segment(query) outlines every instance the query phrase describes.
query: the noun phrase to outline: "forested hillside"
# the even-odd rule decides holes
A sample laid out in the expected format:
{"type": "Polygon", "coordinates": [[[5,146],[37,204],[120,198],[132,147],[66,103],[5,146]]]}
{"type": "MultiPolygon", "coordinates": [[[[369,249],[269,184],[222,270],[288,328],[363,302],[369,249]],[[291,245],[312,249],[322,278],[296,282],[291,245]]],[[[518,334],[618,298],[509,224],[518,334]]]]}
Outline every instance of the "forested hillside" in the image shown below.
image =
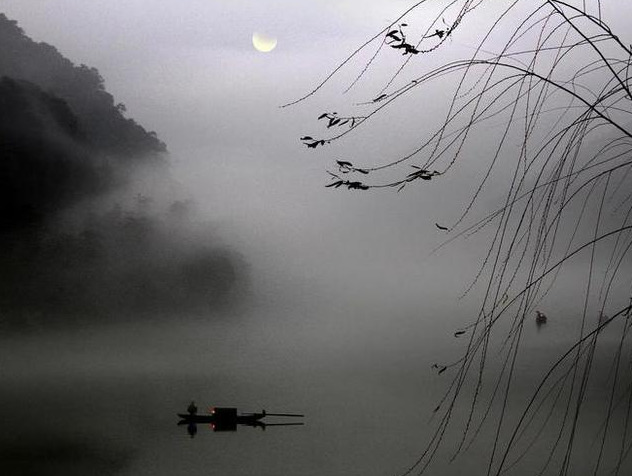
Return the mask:
{"type": "Polygon", "coordinates": [[[153,132],[148,132],[133,120],[124,116],[125,106],[115,102],[113,97],[105,90],[104,81],[97,69],[82,65],[77,66],[63,56],[51,45],[44,43],[37,43],[30,39],[16,23],[0,13],[0,75],[31,82],[47,92],[66,101],[79,120],[89,144],[99,152],[138,158],[144,155],[165,151],[166,147],[153,132]]]}
{"type": "Polygon", "coordinates": [[[206,312],[231,301],[245,274],[241,258],[223,244],[192,214],[189,202],[179,199],[160,207],[154,197],[135,192],[132,178],[146,172],[168,174],[166,146],[157,136],[126,116],[125,106],[119,103],[106,91],[103,79],[97,70],[84,65],[76,66],[49,44],[33,42],[15,23],[0,13],[0,232],[0,306],[3,311],[2,324],[13,329],[53,324],[62,325],[96,317],[112,320],[140,316],[206,312]]]}

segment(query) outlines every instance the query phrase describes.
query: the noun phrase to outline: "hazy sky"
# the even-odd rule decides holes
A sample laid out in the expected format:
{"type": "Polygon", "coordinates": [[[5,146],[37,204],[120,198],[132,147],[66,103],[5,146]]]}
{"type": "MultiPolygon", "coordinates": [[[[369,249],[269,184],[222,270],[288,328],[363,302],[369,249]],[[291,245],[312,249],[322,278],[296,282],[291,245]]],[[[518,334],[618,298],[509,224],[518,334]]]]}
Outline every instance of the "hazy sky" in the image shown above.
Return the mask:
{"type": "MultiPolygon", "coordinates": [[[[454,350],[453,330],[465,320],[457,298],[474,274],[485,251],[485,234],[450,246],[434,257],[429,252],[446,237],[434,223],[453,224],[476,184],[487,136],[475,137],[467,152],[467,161],[451,175],[398,192],[391,190],[357,192],[327,188],[326,168],[337,158],[351,158],[358,164],[378,162],[409,150],[428,131],[428,122],[452,96],[448,83],[440,83],[415,96],[380,122],[335,150],[307,150],[298,137],[319,132],[316,116],[362,97],[369,100],[382,82],[369,79],[356,94],[340,95],[354,74],[345,73],[311,100],[285,110],[278,107],[306,93],[357,46],[396,18],[396,13],[415,2],[408,0],[125,0],[0,0],[0,12],[17,21],[31,39],[52,44],[72,62],[96,67],[104,77],[107,90],[127,106],[127,114],[168,144],[173,175],[183,194],[193,197],[202,215],[213,222],[219,234],[251,263],[257,290],[282,293],[285,287],[293,286],[284,298],[289,301],[295,288],[304,293],[295,299],[341,307],[325,317],[315,307],[296,317],[278,300],[248,334],[240,322],[228,332],[215,322],[208,335],[198,334],[197,323],[182,326],[181,335],[153,328],[140,345],[136,334],[114,328],[102,333],[108,345],[90,346],[99,340],[64,338],[42,347],[39,341],[11,352],[22,365],[57,351],[61,358],[48,364],[62,374],[76,355],[96,355],[97,367],[88,359],[73,362],[92,377],[94,369],[109,373],[108,362],[127,370],[134,354],[140,373],[159,368],[196,369],[218,360],[204,370],[229,382],[237,376],[262,388],[244,390],[240,398],[282,398],[276,388],[290,387],[284,371],[300,382],[296,405],[309,401],[313,412],[328,415],[335,430],[336,416],[320,402],[356,404],[356,389],[347,381],[351,374],[370,397],[387,392],[396,406],[405,394],[412,409],[428,385],[431,363],[438,353],[454,350]],[[265,55],[252,48],[251,35],[256,31],[277,37],[278,46],[265,55]],[[182,342],[202,354],[184,352],[182,342]],[[278,387],[268,385],[268,371],[278,387]],[[260,372],[258,358],[267,366],[260,372]],[[340,371],[331,380],[331,368],[340,371]],[[323,368],[314,354],[327,363],[323,368]]],[[[627,34],[632,2],[601,2],[615,30],[627,34]]],[[[454,53],[470,52],[486,9],[451,40],[454,53]]],[[[482,199],[480,211],[499,204],[505,190],[494,185],[482,199]]],[[[198,391],[208,397],[237,398],[228,385],[220,389],[205,384],[198,391]]],[[[552,349],[565,335],[566,329],[552,325],[545,338],[552,349]]],[[[160,410],[169,415],[185,396],[173,394],[160,410]]],[[[447,60],[442,56],[421,56],[424,65],[447,60]]],[[[529,328],[531,342],[542,342],[534,329],[529,328]]],[[[381,449],[381,432],[370,434],[381,449]]],[[[562,309],[572,299],[557,298],[562,309]]]]}
{"type": "MultiPolygon", "coordinates": [[[[128,108],[128,115],[159,135],[169,146],[174,174],[206,214],[220,223],[219,229],[248,248],[244,253],[253,260],[264,260],[263,268],[279,267],[285,273],[339,280],[349,286],[368,280],[373,288],[425,274],[421,262],[440,239],[433,222],[448,220],[433,208],[442,198],[431,193],[436,187],[396,194],[391,191],[363,194],[323,188],[329,182],[324,169],[334,161],[328,153],[307,151],[297,138],[318,129],[314,117],[339,101],[342,82],[304,105],[286,110],[278,107],[307,91],[357,45],[393,20],[395,11],[411,2],[354,1],[191,1],[183,2],[139,0],[127,2],[66,0],[52,1],[2,1],[2,9],[35,40],[49,42],[74,62],[97,67],[106,80],[106,88],[128,108]],[[266,55],[252,48],[251,35],[256,30],[278,37],[278,48],[266,55]]],[[[388,154],[396,143],[373,137],[375,155],[388,154]]]]}
{"type": "MultiPolygon", "coordinates": [[[[303,95],[360,43],[394,20],[397,13],[414,3],[410,1],[350,0],[279,1],[139,0],[116,2],[109,0],[1,0],[2,11],[19,23],[31,38],[52,44],[73,62],[97,67],[104,77],[108,91],[127,106],[128,114],[150,130],[156,130],[171,152],[173,174],[205,215],[216,221],[218,227],[262,271],[304,279],[326,280],[352,290],[356,285],[369,291],[400,284],[414,293],[433,282],[453,283],[456,269],[460,280],[476,267],[459,259],[459,250],[484,252],[473,242],[455,246],[439,257],[441,268],[427,264],[428,252],[445,238],[434,226],[434,222],[451,223],[458,217],[475,183],[471,177],[481,159],[475,145],[486,143],[483,135],[473,140],[464,166],[439,182],[422,183],[398,194],[391,190],[360,193],[323,188],[329,182],[324,170],[337,158],[353,158],[354,163],[364,164],[365,157],[353,155],[359,150],[368,155],[367,164],[405,152],[427,131],[428,118],[450,99],[450,88],[442,83],[415,96],[399,111],[387,116],[399,126],[378,122],[369,130],[357,133],[363,147],[352,141],[332,153],[327,150],[308,151],[297,138],[319,131],[315,117],[323,111],[334,110],[350,99],[340,94],[358,69],[333,82],[321,94],[293,108],[279,109],[280,105],[303,95]],[[259,53],[251,45],[251,34],[257,31],[278,37],[278,47],[270,53],[259,53]]],[[[450,48],[460,54],[470,50],[489,5],[453,38],[450,48]]],[[[616,28],[628,17],[630,7],[606,2],[603,10],[616,28]]],[[[488,205],[496,205],[504,189],[491,187],[488,205]]],[[[444,56],[423,56],[424,64],[446,60],[444,56]]],[[[359,92],[372,95],[377,88],[367,87],[359,92]]],[[[369,81],[360,86],[383,84],[369,81]]],[[[374,77],[383,78],[379,69],[374,77]]]]}

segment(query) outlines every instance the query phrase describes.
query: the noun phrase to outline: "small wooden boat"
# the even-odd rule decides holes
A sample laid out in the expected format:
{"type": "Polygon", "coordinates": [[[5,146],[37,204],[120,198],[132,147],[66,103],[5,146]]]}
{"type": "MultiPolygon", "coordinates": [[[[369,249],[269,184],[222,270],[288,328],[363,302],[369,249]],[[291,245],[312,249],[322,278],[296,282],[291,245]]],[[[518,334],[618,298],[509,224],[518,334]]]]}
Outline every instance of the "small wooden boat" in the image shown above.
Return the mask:
{"type": "Polygon", "coordinates": [[[304,423],[265,423],[260,420],[267,416],[290,417],[304,417],[300,414],[276,413],[269,413],[264,410],[260,413],[256,412],[252,413],[238,413],[237,408],[221,407],[214,407],[209,414],[187,413],[177,413],[180,420],[177,425],[193,425],[208,423],[214,431],[235,431],[239,425],[265,428],[267,426],[286,426],[301,425],[304,423]]]}

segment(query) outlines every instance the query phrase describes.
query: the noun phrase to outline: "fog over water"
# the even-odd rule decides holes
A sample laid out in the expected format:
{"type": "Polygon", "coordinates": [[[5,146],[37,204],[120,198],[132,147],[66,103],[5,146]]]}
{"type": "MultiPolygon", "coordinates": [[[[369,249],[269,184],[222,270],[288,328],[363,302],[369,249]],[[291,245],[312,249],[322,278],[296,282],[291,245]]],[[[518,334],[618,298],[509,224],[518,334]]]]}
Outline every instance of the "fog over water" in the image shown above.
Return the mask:
{"type": "MultiPolygon", "coordinates": [[[[490,126],[489,136],[474,140],[461,172],[396,193],[393,189],[358,192],[328,188],[326,170],[334,160],[326,150],[307,150],[298,138],[312,132],[317,115],[336,106],[341,88],[325,87],[320,96],[290,109],[278,107],[303,95],[360,43],[396,18],[395,13],[412,2],[367,0],[267,1],[210,1],[0,0],[0,12],[16,22],[34,41],[50,43],[74,63],[98,68],[108,92],[127,107],[126,114],[166,143],[169,172],[138,174],[127,189],[117,189],[101,201],[81,200],[54,221],[62,230],[76,219],[109,210],[118,200],[131,207],[138,196],[151,196],[157,216],[163,217],[172,201],[186,202],[192,211],[191,226],[160,229],[156,254],[178,262],[209,249],[218,260],[235,260],[237,289],[217,307],[174,310],[143,308],[142,319],[127,309],[124,318],[75,319],[64,326],[33,326],[8,332],[0,344],[0,417],[6,430],[0,438],[0,473],[22,475],[298,475],[399,475],[417,459],[427,440],[434,409],[450,381],[431,366],[457,360],[466,344],[453,334],[477,318],[481,296],[479,288],[462,297],[485,258],[488,230],[434,251],[448,237],[434,223],[454,224],[482,176],[477,163],[485,159],[487,141],[502,129],[490,126]],[[192,399],[204,411],[213,406],[237,406],[240,410],[305,413],[305,426],[260,429],[245,427],[234,433],[213,432],[202,424],[193,440],[176,420],[192,399]],[[257,53],[250,41],[254,30],[276,36],[279,45],[270,54],[257,53]]],[[[525,325],[517,393],[527,399],[545,369],[573,340],[583,303],[577,300],[578,275],[572,265],[559,276],[559,285],[540,304],[552,318],[544,328],[525,325]]],[[[405,105],[395,117],[403,123],[395,132],[380,122],[338,150],[343,156],[362,144],[371,153],[370,161],[408,151],[407,138],[423,133],[427,118],[442,111],[451,94],[440,86],[405,105]]],[[[433,475],[465,475],[488,464],[480,450],[491,442],[485,432],[458,464],[442,466],[433,475]]],[[[587,392],[587,426],[597,432],[602,422],[597,411],[605,391],[597,384],[587,392]]],[[[492,186],[484,192],[472,213],[477,216],[502,204],[505,188],[492,186]]],[[[455,55],[469,50],[468,37],[476,32],[467,30],[454,41],[455,55]]],[[[603,333],[604,344],[617,346],[620,327],[603,333]]],[[[597,355],[596,373],[608,374],[610,361],[597,355]]],[[[512,423],[518,419],[518,403],[506,410],[512,423]]],[[[594,450],[590,438],[577,444],[594,450]]],[[[614,21],[632,17],[627,10],[614,21]]],[[[466,418],[466,407],[453,418],[466,418]]]]}

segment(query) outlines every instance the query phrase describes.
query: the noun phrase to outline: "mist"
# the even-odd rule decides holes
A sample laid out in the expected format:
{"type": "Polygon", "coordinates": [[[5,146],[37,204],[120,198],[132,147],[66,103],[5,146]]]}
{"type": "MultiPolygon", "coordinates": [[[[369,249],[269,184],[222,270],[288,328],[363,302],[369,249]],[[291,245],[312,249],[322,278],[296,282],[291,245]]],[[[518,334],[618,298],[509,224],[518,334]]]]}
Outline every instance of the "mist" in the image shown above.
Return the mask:
{"type": "Polygon", "coordinates": [[[7,329],[89,323],[92,319],[110,321],[151,314],[154,319],[166,314],[211,308],[227,300],[229,291],[246,278],[245,268],[240,257],[214,237],[211,229],[195,216],[193,202],[178,191],[169,175],[165,144],[133,120],[125,117],[125,105],[114,102],[97,70],[84,65],[76,66],[50,45],[32,42],[15,23],[3,16],[0,96],[4,106],[0,126],[5,157],[2,176],[3,306],[6,317],[2,325],[7,329]]]}
{"type": "MultiPolygon", "coordinates": [[[[402,153],[447,109],[448,82],[433,85],[329,153],[306,148],[298,138],[323,131],[315,117],[334,109],[342,98],[353,105],[381,86],[383,78],[364,78],[357,90],[341,93],[358,74],[352,69],[297,107],[279,107],[304,95],[350,52],[392,21],[410,2],[346,1],[274,2],[123,2],[65,0],[58,2],[4,0],[0,28],[0,146],[7,154],[2,166],[1,276],[3,391],[0,414],[8,429],[0,442],[0,468],[8,474],[208,474],[208,470],[231,475],[401,474],[418,458],[449,380],[436,369],[460,359],[468,337],[455,334],[476,320],[484,288],[469,285],[476,279],[494,230],[485,230],[442,246],[452,236],[436,226],[457,223],[486,170],[492,139],[502,133],[502,124],[493,124],[469,146],[459,173],[402,190],[384,189],[365,192],[326,188],[335,158],[352,157],[358,168],[402,153]],[[294,428],[240,428],[235,434],[221,434],[201,425],[192,439],[175,417],[193,399],[205,413],[211,406],[304,413],[306,425],[294,428]],[[249,41],[253,30],[276,35],[279,46],[267,55],[256,52],[249,41]]],[[[546,327],[525,323],[516,401],[506,411],[513,423],[538,381],[577,333],[584,304],[576,296],[587,254],[570,263],[538,305],[550,317],[546,327]]],[[[510,166],[496,171],[471,213],[480,218],[502,206],[510,166]]],[[[487,468],[482,450],[489,446],[494,430],[487,426],[460,464],[440,466],[436,474],[469,474],[470,468],[487,468]]],[[[597,382],[587,400],[587,436],[601,431],[600,415],[607,406],[606,382],[597,382]]],[[[596,375],[612,372],[607,350],[618,347],[619,329],[612,327],[600,337],[604,351],[595,358],[596,375]]],[[[476,31],[466,30],[452,45],[455,58],[469,50],[476,31]]],[[[588,436],[580,442],[588,460],[596,450],[588,436]]],[[[624,421],[625,407],[618,405],[613,420],[624,421]]],[[[467,419],[467,409],[458,407],[454,419],[467,419]]],[[[489,348],[490,355],[500,355],[503,342],[489,348]]],[[[397,62],[389,59],[375,68],[387,70],[397,62]]],[[[428,62],[440,64],[450,58],[429,56],[428,62]]],[[[592,228],[582,228],[576,239],[591,235],[592,228]]],[[[612,295],[625,297],[628,290],[622,285],[612,295]]],[[[538,441],[541,448],[551,443],[550,434],[538,441]]],[[[477,13],[481,22],[495,6],[477,13]]],[[[439,452],[449,460],[454,447],[439,452]]],[[[591,307],[587,312],[596,318],[601,309],[591,307]]],[[[459,439],[458,430],[451,428],[447,436],[459,439]]],[[[611,201],[625,198],[623,188],[611,201]]],[[[494,371],[504,362],[492,360],[494,371]]]]}

